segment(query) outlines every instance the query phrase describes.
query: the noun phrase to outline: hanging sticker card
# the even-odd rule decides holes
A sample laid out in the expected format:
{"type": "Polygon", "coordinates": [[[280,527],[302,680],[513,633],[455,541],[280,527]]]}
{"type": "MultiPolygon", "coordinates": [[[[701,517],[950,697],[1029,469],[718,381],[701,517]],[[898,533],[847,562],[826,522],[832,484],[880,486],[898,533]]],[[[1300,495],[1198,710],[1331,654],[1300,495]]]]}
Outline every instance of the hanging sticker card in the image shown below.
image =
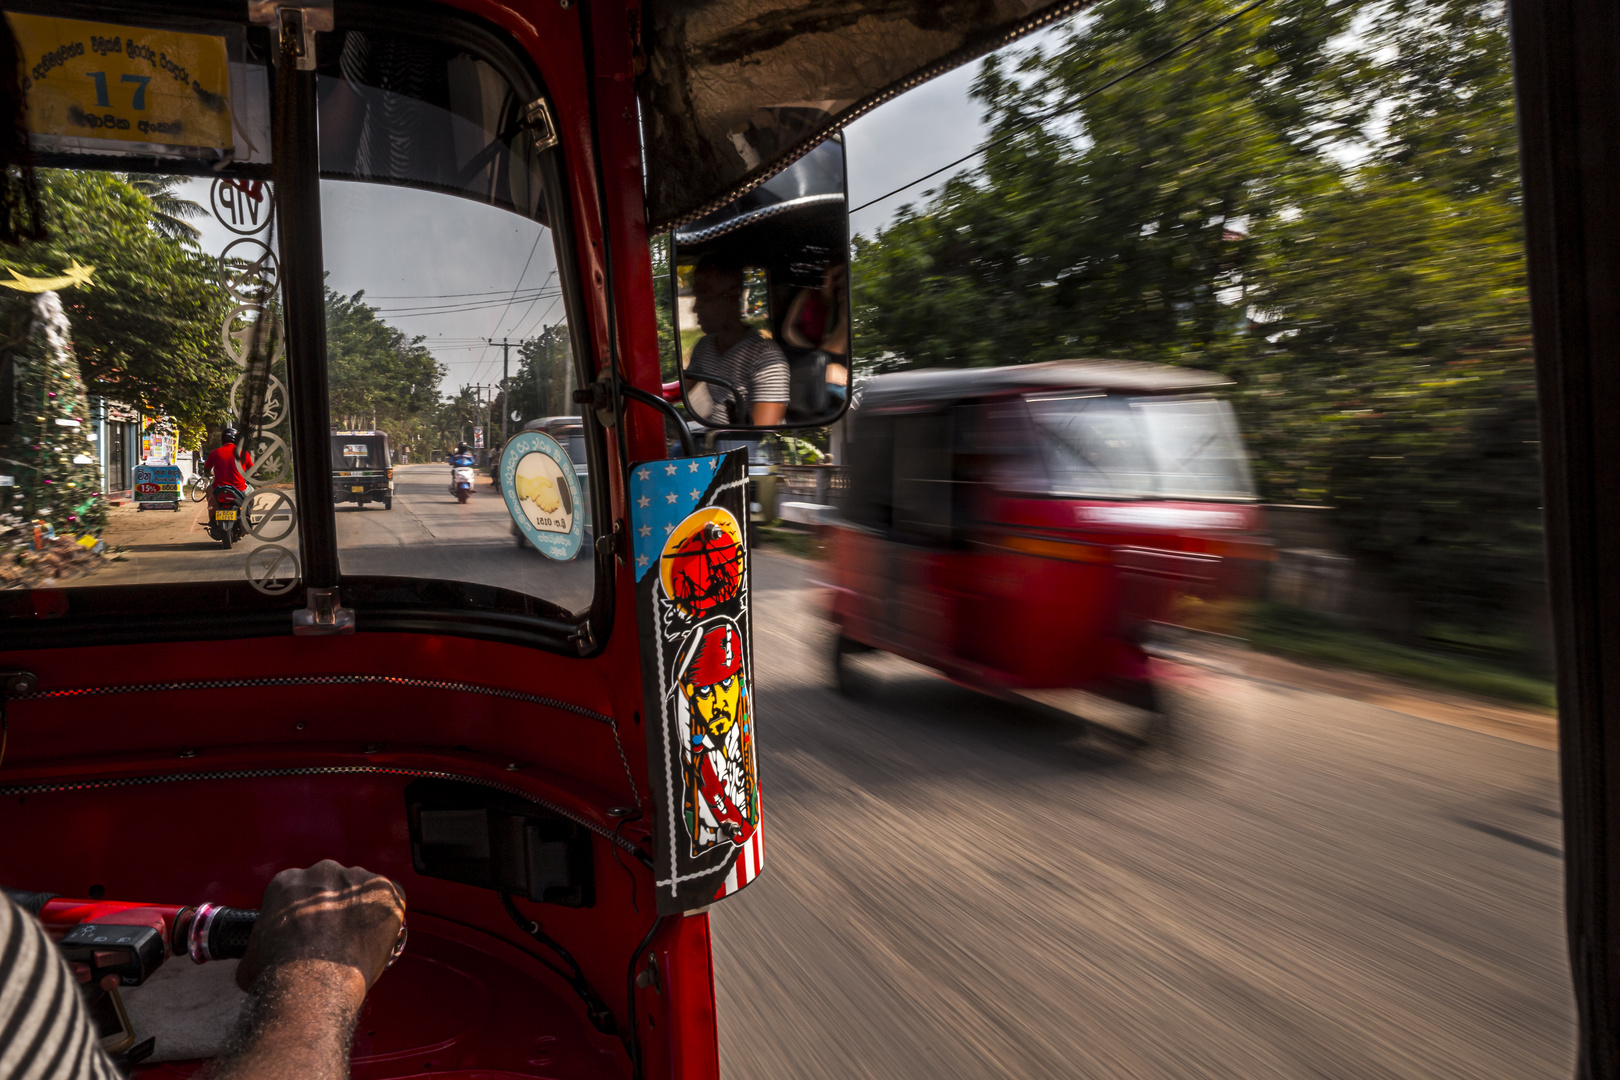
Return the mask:
{"type": "Polygon", "coordinates": [[[27,98],[27,124],[35,144],[62,150],[82,149],[218,159],[229,155],[233,144],[227,40],[221,36],[14,13],[8,15],[19,48],[27,98]]]}
{"type": "Polygon", "coordinates": [[[510,514],[521,533],[541,553],[555,560],[571,560],[582,546],[585,516],[582,489],[575,467],[563,447],[551,436],[539,431],[525,431],[513,437],[501,453],[498,482],[510,514]]]}
{"type": "Polygon", "coordinates": [[[632,467],[630,485],[632,537],[638,616],[643,646],[643,679],[656,842],[655,893],[660,915],[700,908],[744,886],[758,874],[762,863],[763,838],[754,736],[752,640],[749,610],[749,563],[745,538],[748,482],[746,452],[740,448],[722,455],[641,463],[632,467]]]}

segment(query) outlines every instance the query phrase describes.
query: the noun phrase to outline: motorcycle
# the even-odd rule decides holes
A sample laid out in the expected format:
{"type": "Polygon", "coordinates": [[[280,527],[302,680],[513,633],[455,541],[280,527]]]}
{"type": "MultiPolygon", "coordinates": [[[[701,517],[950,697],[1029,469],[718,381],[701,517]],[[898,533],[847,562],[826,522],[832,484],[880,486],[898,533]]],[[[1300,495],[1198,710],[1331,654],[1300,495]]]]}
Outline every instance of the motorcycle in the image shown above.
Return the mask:
{"type": "Polygon", "coordinates": [[[214,507],[210,514],[208,529],[210,537],[222,543],[227,551],[235,541],[246,537],[247,531],[246,494],[233,486],[226,484],[213,487],[214,507]]]}
{"type": "Polygon", "coordinates": [[[475,479],[473,466],[468,465],[453,465],[450,492],[457,498],[458,502],[465,504],[472,492],[475,479]]]}

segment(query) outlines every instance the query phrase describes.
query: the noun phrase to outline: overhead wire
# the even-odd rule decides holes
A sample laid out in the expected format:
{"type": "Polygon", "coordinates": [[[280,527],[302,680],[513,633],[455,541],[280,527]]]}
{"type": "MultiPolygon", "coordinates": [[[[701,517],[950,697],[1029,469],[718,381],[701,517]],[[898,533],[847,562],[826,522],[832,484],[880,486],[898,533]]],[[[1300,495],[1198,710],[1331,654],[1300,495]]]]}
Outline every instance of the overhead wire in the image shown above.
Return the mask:
{"type": "MultiPolygon", "coordinates": [[[[548,275],[546,281],[541,284],[540,291],[530,301],[528,306],[524,310],[514,321],[513,325],[514,327],[523,321],[545,290],[547,284],[556,274],[556,266],[548,275]]],[[[561,291],[560,287],[554,291],[554,295],[560,297],[561,291]]],[[[507,336],[503,333],[503,337],[507,336]]]]}
{"type": "Polygon", "coordinates": [[[1098,94],[1160,63],[1264,4],[1270,0],[1253,0],[1253,2],[1086,93],[1073,101],[1037,115],[1028,121],[953,161],[850,210],[851,215],[890,198],[993,149],[1045,122],[1072,110],[1098,94]]]}
{"type": "MultiPolygon", "coordinates": [[[[540,229],[536,234],[534,242],[519,276],[514,285],[511,296],[516,296],[539,245],[540,240],[545,234],[545,229],[540,229]]],[[[509,298],[501,313],[495,321],[494,327],[497,331],[511,305],[513,299],[509,298]]]]}

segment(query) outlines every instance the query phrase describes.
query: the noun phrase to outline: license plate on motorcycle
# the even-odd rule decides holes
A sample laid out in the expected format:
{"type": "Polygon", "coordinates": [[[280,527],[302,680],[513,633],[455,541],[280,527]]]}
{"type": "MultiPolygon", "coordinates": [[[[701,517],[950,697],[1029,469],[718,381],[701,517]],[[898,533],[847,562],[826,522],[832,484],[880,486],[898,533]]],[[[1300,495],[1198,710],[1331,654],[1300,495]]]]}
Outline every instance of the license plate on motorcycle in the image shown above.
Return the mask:
{"type": "Polygon", "coordinates": [[[226,521],[233,521],[237,520],[237,511],[233,510],[221,510],[215,512],[215,520],[226,521]]]}
{"type": "Polygon", "coordinates": [[[351,493],[363,493],[365,489],[363,486],[351,486],[351,493]]]}

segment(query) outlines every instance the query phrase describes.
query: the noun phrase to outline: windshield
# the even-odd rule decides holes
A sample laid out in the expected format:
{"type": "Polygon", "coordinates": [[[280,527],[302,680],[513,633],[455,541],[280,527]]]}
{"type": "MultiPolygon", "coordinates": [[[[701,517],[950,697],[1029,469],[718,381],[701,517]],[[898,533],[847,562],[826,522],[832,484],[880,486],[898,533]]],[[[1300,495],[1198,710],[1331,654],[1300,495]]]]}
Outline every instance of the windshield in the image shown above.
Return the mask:
{"type": "MultiPolygon", "coordinates": [[[[546,106],[518,74],[458,43],[396,32],[356,8],[351,26],[318,36],[317,69],[329,423],[307,434],[292,430],[289,355],[282,304],[284,246],[262,163],[269,160],[268,31],[192,20],[184,30],[104,26],[38,15],[13,19],[29,56],[65,45],[75,62],[53,65],[29,99],[37,144],[83,167],[39,171],[48,237],[8,252],[0,299],[0,588],[213,583],[293,604],[307,557],[297,462],[301,437],[325,445],[322,496],[334,505],[339,569],[359,599],[385,588],[416,603],[560,614],[587,609],[593,593],[590,544],[576,563],[557,564],[523,542],[492,473],[507,438],[537,418],[570,416],[577,376],[541,179],[552,174],[546,106]],[[475,477],[471,497],[458,502],[445,460],[459,442],[471,446],[475,477]],[[181,94],[148,70],[154,56],[185,57],[193,93],[181,94]],[[72,118],[98,107],[93,140],[72,118]],[[399,578],[427,579],[450,588],[400,587],[399,578]]],[[[558,425],[576,465],[587,461],[585,430],[578,423],[558,425]]]]}
{"type": "Polygon", "coordinates": [[[1234,416],[1228,403],[1209,397],[1161,398],[1095,394],[1055,394],[1030,396],[1028,406],[1054,494],[1106,497],[1229,499],[1252,499],[1253,487],[1234,416]]]}
{"type": "Polygon", "coordinates": [[[1205,397],[1181,398],[1143,398],[1132,401],[1132,408],[1155,454],[1158,466],[1158,493],[1168,497],[1179,496],[1226,499],[1254,497],[1254,489],[1232,408],[1227,402],[1205,397]]]}
{"type": "Polygon", "coordinates": [[[358,469],[382,469],[388,466],[387,454],[381,440],[359,438],[340,434],[332,437],[334,468],[351,470],[358,469]]]}

